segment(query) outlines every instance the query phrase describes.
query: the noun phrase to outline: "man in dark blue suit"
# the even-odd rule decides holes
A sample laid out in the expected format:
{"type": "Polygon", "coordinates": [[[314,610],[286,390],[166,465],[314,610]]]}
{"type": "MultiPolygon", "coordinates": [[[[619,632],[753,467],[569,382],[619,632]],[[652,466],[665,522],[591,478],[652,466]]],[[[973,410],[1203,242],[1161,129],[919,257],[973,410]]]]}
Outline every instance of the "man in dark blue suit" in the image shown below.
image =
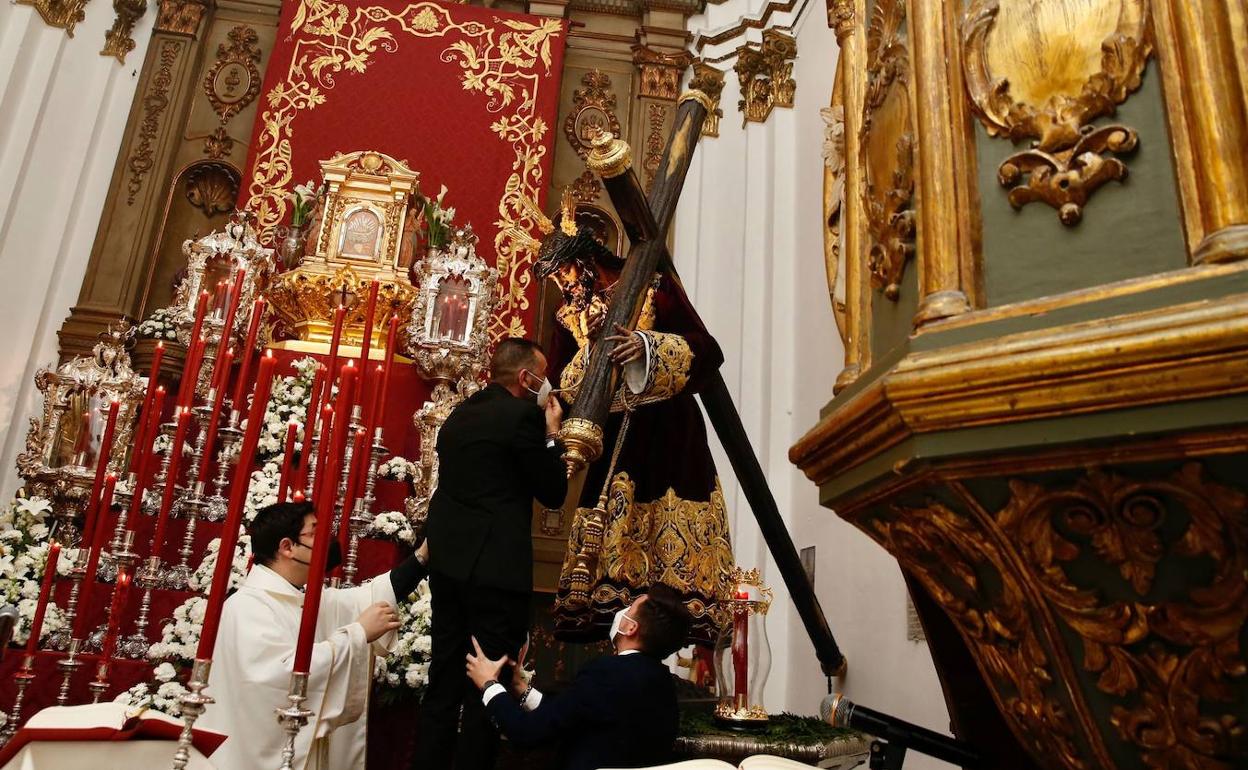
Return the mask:
{"type": "Polygon", "coordinates": [[[658,583],[615,616],[610,633],[616,654],[593,661],[584,667],[564,694],[547,699],[526,684],[515,665],[507,688],[497,680],[509,659],[491,660],[474,641],[475,654],[467,654],[467,674],[482,693],[487,712],[510,742],[521,748],[531,748],[557,740],[562,741],[562,766],[566,770],[587,770],[652,766],[670,761],[679,721],[673,676],[661,661],[683,646],[692,619],[676,590],[658,583]]]}

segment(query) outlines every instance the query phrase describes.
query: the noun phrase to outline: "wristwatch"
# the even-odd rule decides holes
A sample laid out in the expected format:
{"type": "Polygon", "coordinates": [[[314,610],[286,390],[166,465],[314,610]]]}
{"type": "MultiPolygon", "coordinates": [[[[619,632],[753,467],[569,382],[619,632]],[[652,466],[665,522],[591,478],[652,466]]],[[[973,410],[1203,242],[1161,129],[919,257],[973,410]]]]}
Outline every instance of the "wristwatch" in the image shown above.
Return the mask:
{"type": "Polygon", "coordinates": [[[492,685],[499,684],[498,680],[492,679],[484,683],[481,689],[483,693],[491,687],[492,685]]]}

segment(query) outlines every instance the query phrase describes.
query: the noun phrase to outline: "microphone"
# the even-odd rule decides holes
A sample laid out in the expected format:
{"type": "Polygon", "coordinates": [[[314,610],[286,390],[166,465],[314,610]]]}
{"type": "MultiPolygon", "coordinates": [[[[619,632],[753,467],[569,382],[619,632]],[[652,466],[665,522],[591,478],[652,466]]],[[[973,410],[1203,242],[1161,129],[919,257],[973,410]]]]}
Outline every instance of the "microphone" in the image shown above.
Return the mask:
{"type": "Polygon", "coordinates": [[[13,605],[7,604],[0,608],[0,658],[10,644],[19,615],[17,608],[13,605]]]}
{"type": "Polygon", "coordinates": [[[982,758],[975,748],[964,742],[853,703],[839,693],[824,698],[820,706],[820,718],[832,726],[853,728],[874,736],[890,744],[911,749],[961,767],[979,767],[982,758]]]}

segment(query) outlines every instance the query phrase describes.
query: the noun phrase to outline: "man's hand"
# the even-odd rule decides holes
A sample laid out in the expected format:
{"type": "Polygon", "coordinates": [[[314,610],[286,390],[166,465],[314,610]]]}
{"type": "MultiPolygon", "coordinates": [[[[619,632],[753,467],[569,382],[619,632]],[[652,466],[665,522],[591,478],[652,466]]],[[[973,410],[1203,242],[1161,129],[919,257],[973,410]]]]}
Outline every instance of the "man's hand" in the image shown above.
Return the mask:
{"type": "Polygon", "coordinates": [[[466,654],[466,670],[468,676],[478,690],[483,690],[487,682],[493,681],[497,682],[503,667],[511,661],[505,656],[498,660],[491,660],[485,654],[474,636],[471,641],[476,654],[470,653],[466,654]]]}
{"type": "Polygon", "coordinates": [[[528,681],[522,672],[527,656],[529,648],[529,639],[526,640],[519,653],[518,658],[512,670],[512,677],[510,685],[511,692],[517,700],[523,697],[528,688],[528,681]]]}
{"type": "Polygon", "coordinates": [[[387,602],[378,602],[366,608],[356,621],[364,628],[366,640],[370,643],[375,641],[386,633],[399,628],[400,622],[396,609],[387,602]]]}
{"type": "Polygon", "coordinates": [[[557,397],[553,393],[547,399],[544,410],[547,436],[557,436],[561,429],[563,413],[563,408],[557,397]]]}
{"type": "Polygon", "coordinates": [[[611,361],[617,365],[624,365],[640,359],[644,351],[643,343],[640,337],[621,325],[615,324],[616,334],[606,337],[605,340],[616,343],[610,354],[611,361]]]}

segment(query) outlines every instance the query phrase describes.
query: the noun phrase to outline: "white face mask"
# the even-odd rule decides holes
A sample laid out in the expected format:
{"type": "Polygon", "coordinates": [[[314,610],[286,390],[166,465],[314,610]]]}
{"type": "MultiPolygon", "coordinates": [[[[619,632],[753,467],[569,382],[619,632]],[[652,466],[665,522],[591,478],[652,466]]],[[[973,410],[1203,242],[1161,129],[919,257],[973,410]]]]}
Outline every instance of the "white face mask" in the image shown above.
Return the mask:
{"type": "MultiPolygon", "coordinates": [[[[537,405],[542,408],[545,408],[546,404],[554,388],[548,378],[543,378],[542,382],[538,389],[534,390],[525,385],[525,389],[529,392],[535,395],[537,405]]],[[[529,372],[529,375],[536,376],[529,372]]]]}
{"type": "Polygon", "coordinates": [[[615,638],[620,632],[622,621],[626,618],[634,622],[637,621],[626,614],[628,608],[623,608],[616,612],[612,621],[609,632],[609,639],[614,646],[615,638]]]}

